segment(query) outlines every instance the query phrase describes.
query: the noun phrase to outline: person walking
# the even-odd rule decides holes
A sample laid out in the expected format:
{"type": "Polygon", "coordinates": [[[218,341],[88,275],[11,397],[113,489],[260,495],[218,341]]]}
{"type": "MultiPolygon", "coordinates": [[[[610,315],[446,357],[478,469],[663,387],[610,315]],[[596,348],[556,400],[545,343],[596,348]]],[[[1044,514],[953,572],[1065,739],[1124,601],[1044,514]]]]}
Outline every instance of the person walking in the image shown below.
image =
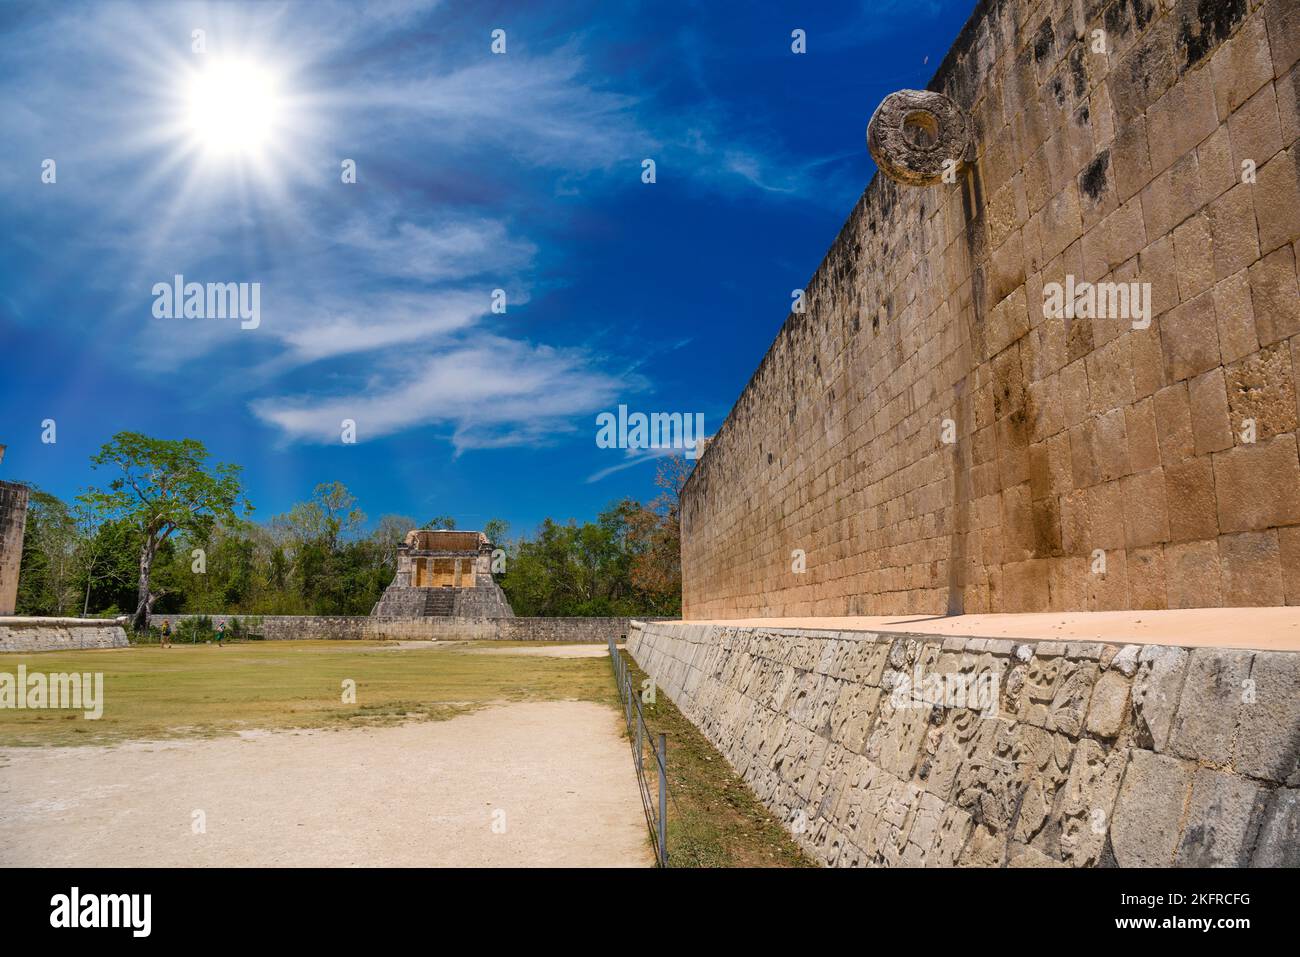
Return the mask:
{"type": "Polygon", "coordinates": [[[216,642],[218,647],[222,647],[222,644],[225,632],[226,625],[224,620],[219,623],[216,632],[216,642]]]}
{"type": "Polygon", "coordinates": [[[167,648],[171,646],[171,628],[169,620],[165,619],[162,627],[161,636],[161,648],[167,648]]]}

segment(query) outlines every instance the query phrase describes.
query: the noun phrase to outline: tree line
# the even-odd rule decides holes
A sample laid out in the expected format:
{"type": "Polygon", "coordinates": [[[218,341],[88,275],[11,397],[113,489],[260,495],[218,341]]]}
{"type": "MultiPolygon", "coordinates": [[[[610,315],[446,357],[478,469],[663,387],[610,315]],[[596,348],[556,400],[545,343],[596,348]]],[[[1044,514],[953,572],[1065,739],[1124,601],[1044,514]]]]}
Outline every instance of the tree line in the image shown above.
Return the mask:
{"type": "MultiPolygon", "coordinates": [[[[16,608],[18,615],[130,616],[136,630],[145,629],[153,615],[185,613],[244,615],[366,615],[395,574],[399,546],[412,528],[455,528],[454,518],[440,514],[420,523],[408,516],[385,513],[371,527],[355,496],[340,482],[320,483],[309,499],[264,522],[254,522],[238,465],[211,462],[201,441],[160,439],[121,431],[91,459],[92,469],[105,478],[68,502],[31,485],[16,608]]],[[[561,523],[548,518],[532,533],[512,536],[506,522],[494,518],[482,529],[505,553],[504,572],[496,576],[518,616],[676,615],[680,610],[679,494],[689,469],[681,458],[660,459],[656,482],[661,492],[647,504],[627,498],[611,503],[594,521],[561,523]]]]}

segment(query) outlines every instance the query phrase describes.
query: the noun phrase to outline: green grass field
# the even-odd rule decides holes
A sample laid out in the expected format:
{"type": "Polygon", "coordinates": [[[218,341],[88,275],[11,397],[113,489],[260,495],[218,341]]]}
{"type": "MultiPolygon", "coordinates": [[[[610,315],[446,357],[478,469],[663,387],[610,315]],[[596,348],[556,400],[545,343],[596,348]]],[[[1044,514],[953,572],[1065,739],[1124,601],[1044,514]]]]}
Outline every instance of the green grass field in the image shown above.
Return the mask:
{"type": "Polygon", "coordinates": [[[15,674],[20,663],[30,671],[104,673],[104,711],[100,720],[87,720],[78,711],[0,709],[0,746],[109,744],[124,740],[230,733],[249,729],[354,727],[449,718],[492,702],[539,700],[590,700],[617,704],[607,659],[472,654],[460,649],[393,649],[376,642],[253,642],[224,645],[176,645],[168,649],[145,645],[122,649],[31,654],[0,654],[0,671],[15,674]],[[343,703],[343,681],[355,681],[356,705],[343,703]]]}

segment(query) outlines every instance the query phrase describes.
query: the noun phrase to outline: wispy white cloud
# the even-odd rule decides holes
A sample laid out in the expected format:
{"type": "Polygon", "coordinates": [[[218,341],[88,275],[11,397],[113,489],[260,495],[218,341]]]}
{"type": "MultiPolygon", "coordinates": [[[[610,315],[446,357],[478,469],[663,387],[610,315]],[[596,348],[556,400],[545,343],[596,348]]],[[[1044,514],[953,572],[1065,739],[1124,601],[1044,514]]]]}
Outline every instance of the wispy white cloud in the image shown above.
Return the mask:
{"type": "Polygon", "coordinates": [[[586,478],[586,484],[595,483],[615,473],[661,458],[682,454],[682,449],[678,448],[668,447],[666,448],[637,448],[625,450],[623,461],[599,470],[586,478]]]}
{"type": "Polygon", "coordinates": [[[462,219],[423,226],[410,220],[393,222],[367,215],[354,217],[335,237],[336,243],[347,248],[349,256],[364,258],[370,270],[380,276],[417,279],[426,282],[460,281],[492,271],[513,272],[531,264],[537,250],[532,242],[510,234],[505,223],[494,219],[462,219]]]}
{"type": "Polygon", "coordinates": [[[291,441],[338,442],[343,419],[356,421],[359,441],[426,425],[445,426],[457,451],[539,441],[576,428],[575,418],[607,404],[630,385],[627,380],[597,370],[593,357],[578,350],[563,350],[480,333],[471,341],[457,343],[439,352],[406,358],[377,373],[363,387],[344,394],[325,396],[310,394],[253,400],[251,410],[262,420],[277,427],[291,441]]]}

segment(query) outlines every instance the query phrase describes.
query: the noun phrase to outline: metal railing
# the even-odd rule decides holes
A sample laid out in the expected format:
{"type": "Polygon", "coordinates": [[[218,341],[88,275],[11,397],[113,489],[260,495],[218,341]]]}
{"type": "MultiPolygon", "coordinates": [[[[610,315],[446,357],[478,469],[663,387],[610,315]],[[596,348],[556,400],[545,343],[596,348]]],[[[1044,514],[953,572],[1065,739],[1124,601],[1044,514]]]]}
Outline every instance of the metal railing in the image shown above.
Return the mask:
{"type": "Polygon", "coordinates": [[[651,734],[645,723],[639,695],[634,692],[631,674],[614,638],[608,638],[609,653],[619,694],[624,707],[626,726],[634,757],[634,763],[643,807],[658,867],[668,867],[668,855],[666,841],[666,810],[668,803],[666,763],[666,736],[662,733],[657,734],[657,743],[652,743],[651,734]],[[657,768],[657,801],[652,797],[650,779],[646,767],[646,754],[647,750],[657,768]]]}

